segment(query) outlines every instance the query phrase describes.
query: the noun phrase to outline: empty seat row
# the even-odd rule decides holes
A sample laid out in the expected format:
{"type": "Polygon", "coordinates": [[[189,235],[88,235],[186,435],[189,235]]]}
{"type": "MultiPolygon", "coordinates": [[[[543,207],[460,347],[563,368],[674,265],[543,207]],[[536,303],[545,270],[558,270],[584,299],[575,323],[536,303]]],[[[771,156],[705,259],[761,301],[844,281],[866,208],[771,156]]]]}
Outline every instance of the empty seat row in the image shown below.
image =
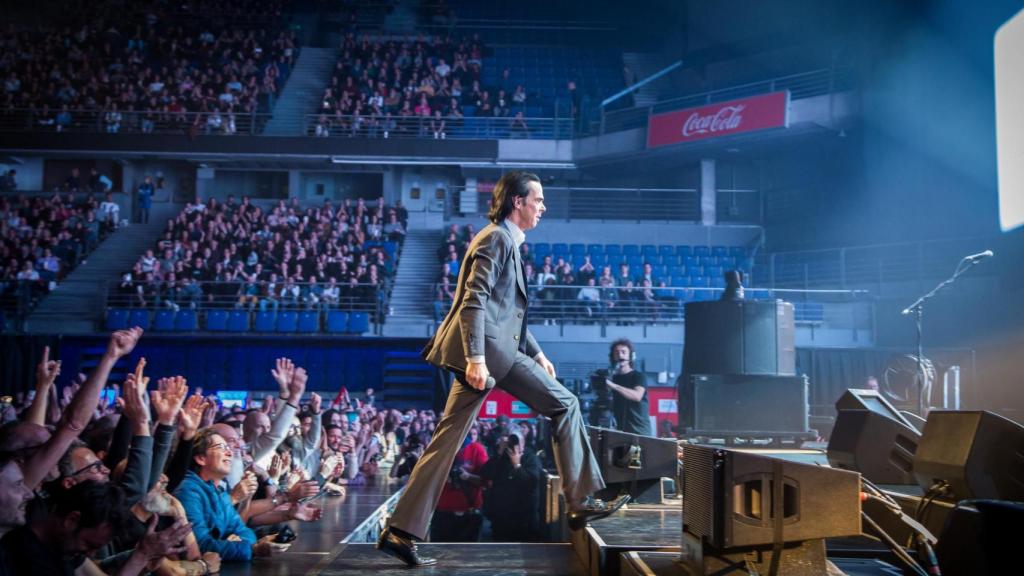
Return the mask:
{"type": "MultiPolygon", "coordinates": [[[[369,312],[332,310],[323,314],[317,311],[263,311],[252,313],[245,310],[210,310],[203,314],[203,331],[244,333],[249,332],[305,333],[325,332],[338,334],[347,333],[361,334],[370,331],[369,312]]],[[[147,330],[162,331],[195,332],[200,330],[200,314],[194,310],[181,310],[163,309],[157,310],[112,308],[107,311],[106,324],[107,330],[117,330],[137,326],[147,330]]]]}
{"type": "Polygon", "coordinates": [[[557,243],[552,244],[539,242],[531,246],[534,253],[541,257],[548,254],[559,256],[589,254],[593,256],[598,254],[632,256],[661,256],[734,257],[741,258],[747,256],[747,249],[742,246],[733,246],[645,245],[591,244],[573,243],[575,244],[557,243]]]}

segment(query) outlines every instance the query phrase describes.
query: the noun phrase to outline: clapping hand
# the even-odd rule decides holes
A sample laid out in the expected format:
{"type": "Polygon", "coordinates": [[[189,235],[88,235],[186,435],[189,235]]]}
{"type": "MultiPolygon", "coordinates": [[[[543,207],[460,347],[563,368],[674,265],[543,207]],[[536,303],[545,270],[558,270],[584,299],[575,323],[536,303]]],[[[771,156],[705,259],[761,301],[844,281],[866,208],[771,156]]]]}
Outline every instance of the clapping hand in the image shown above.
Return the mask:
{"type": "Polygon", "coordinates": [[[277,358],[275,367],[271,372],[273,377],[279,386],[280,393],[280,397],[285,400],[289,400],[289,385],[292,379],[295,369],[293,362],[287,358],[277,358]]]}

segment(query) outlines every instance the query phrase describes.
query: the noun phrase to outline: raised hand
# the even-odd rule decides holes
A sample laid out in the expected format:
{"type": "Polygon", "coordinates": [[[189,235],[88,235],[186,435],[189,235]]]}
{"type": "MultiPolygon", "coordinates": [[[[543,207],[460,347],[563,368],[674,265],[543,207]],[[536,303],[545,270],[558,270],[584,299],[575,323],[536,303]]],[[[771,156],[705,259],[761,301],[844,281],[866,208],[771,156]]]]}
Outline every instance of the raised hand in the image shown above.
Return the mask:
{"type": "Polygon", "coordinates": [[[297,407],[305,390],[308,377],[306,370],[298,366],[294,371],[293,375],[288,385],[288,397],[291,404],[297,407]]]}
{"type": "Polygon", "coordinates": [[[311,393],[310,402],[310,407],[313,413],[313,414],[317,415],[321,413],[322,398],[315,392],[311,393]]]}
{"type": "Polygon", "coordinates": [[[279,478],[283,470],[282,461],[283,460],[281,454],[275,453],[272,458],[270,465],[267,469],[267,473],[270,478],[275,479],[279,478]]]}
{"type": "Polygon", "coordinates": [[[202,419],[200,423],[200,427],[203,428],[210,426],[214,423],[217,415],[217,406],[216,397],[208,397],[206,400],[205,407],[202,419]]]}
{"type": "Polygon", "coordinates": [[[136,546],[136,550],[148,560],[154,560],[169,556],[175,556],[184,552],[186,548],[184,540],[191,530],[191,524],[178,519],[174,524],[161,531],[156,531],[158,516],[154,514],[149,520],[146,533],[136,546]]]}
{"type": "Polygon", "coordinates": [[[111,335],[106,354],[116,360],[130,354],[137,344],[143,333],[143,329],[135,327],[130,329],[116,331],[111,335]]]}
{"type": "Polygon", "coordinates": [[[52,361],[49,359],[50,349],[48,345],[44,349],[42,358],[37,367],[36,376],[36,388],[37,394],[46,393],[53,384],[60,373],[61,361],[52,361]]]}
{"type": "Polygon", "coordinates": [[[290,398],[289,393],[289,383],[291,382],[295,367],[292,361],[287,358],[277,358],[275,368],[271,370],[272,375],[279,386],[281,398],[287,400],[290,398]]]}
{"type": "Polygon", "coordinates": [[[198,394],[194,394],[186,400],[180,414],[179,425],[179,429],[182,439],[189,440],[193,438],[201,424],[206,406],[205,398],[198,394]]]}
{"type": "Polygon", "coordinates": [[[255,474],[248,470],[239,482],[232,490],[230,495],[233,503],[237,504],[248,501],[255,493],[258,487],[258,480],[255,474]]]}
{"type": "Polygon", "coordinates": [[[145,363],[141,358],[134,374],[129,374],[125,381],[123,390],[124,408],[124,413],[135,426],[137,436],[144,427],[148,431],[150,419],[150,413],[145,401],[145,395],[148,378],[142,375],[145,363]]]}
{"type": "Polygon", "coordinates": [[[158,389],[150,392],[151,404],[160,424],[173,425],[188,392],[188,387],[186,383],[186,379],[180,376],[158,379],[158,389]]]}

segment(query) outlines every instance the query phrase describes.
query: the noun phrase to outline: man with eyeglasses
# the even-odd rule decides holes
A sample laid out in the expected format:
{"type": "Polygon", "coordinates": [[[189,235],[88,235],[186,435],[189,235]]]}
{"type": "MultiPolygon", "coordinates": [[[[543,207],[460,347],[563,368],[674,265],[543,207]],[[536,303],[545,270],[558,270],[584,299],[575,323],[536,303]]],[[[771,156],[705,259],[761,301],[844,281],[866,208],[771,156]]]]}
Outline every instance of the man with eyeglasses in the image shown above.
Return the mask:
{"type": "Polygon", "coordinates": [[[255,534],[245,523],[233,505],[230,496],[223,482],[231,471],[234,451],[220,434],[210,427],[199,431],[193,441],[192,467],[174,494],[184,507],[201,551],[218,553],[224,562],[247,561],[260,556],[270,556],[283,550],[283,545],[273,543],[274,534],[257,540],[255,534]]]}

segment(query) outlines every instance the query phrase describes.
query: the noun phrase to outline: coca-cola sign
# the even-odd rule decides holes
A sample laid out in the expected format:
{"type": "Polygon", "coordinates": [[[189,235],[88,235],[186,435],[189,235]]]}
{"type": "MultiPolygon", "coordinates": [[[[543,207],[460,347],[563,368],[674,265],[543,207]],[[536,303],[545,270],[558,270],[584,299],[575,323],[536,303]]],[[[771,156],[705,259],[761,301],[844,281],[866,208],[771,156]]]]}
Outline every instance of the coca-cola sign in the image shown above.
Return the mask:
{"type": "Polygon", "coordinates": [[[788,127],[789,94],[787,90],[753,97],[654,115],[649,118],[647,143],[649,148],[772,128],[788,127]]]}

